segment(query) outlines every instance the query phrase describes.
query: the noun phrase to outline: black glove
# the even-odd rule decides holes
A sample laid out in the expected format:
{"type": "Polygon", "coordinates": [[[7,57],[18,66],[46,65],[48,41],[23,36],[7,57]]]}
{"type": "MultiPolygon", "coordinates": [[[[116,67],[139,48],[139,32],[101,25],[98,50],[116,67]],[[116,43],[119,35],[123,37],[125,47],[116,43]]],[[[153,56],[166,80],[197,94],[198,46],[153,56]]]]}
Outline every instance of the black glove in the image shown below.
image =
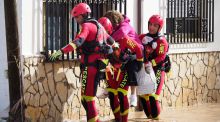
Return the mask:
{"type": "Polygon", "coordinates": [[[137,66],[137,71],[139,72],[143,66],[143,62],[142,61],[138,61],[136,62],[137,66]]]}
{"type": "Polygon", "coordinates": [[[123,52],[121,52],[119,58],[120,61],[125,62],[126,62],[127,59],[125,59],[126,57],[125,58],[125,53],[123,52]]]}
{"type": "Polygon", "coordinates": [[[104,54],[111,54],[113,51],[112,47],[108,46],[110,45],[104,44],[100,47],[100,52],[104,54]]]}

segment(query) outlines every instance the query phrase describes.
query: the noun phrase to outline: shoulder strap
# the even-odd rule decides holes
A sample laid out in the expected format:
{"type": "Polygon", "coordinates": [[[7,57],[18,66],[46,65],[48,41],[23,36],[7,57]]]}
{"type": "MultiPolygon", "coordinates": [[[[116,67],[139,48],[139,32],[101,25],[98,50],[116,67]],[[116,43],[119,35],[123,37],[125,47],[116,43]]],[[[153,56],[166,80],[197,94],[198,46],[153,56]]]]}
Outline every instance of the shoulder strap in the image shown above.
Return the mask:
{"type": "MultiPolygon", "coordinates": [[[[84,21],[86,22],[90,22],[96,25],[97,27],[97,29],[96,40],[98,40],[98,36],[101,32],[101,26],[99,22],[95,19],[94,18],[90,18],[84,21]]],[[[103,38],[103,44],[107,44],[106,39],[103,38]]]]}
{"type": "Polygon", "coordinates": [[[98,39],[98,35],[100,34],[100,26],[98,22],[98,21],[93,18],[88,18],[90,19],[87,19],[83,22],[89,22],[95,24],[97,27],[96,40],[98,39]]]}

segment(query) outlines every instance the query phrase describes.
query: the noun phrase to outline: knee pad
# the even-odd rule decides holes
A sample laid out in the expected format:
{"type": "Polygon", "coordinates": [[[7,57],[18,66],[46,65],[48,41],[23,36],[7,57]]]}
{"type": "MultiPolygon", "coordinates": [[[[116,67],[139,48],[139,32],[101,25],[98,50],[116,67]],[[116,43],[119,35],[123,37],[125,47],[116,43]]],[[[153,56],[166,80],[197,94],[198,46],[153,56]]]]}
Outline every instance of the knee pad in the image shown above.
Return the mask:
{"type": "Polygon", "coordinates": [[[110,95],[108,97],[110,101],[110,104],[111,108],[114,108],[114,95],[115,97],[114,93],[110,92],[108,94],[110,95]]]}
{"type": "Polygon", "coordinates": [[[88,108],[87,105],[86,100],[82,98],[81,101],[82,104],[85,110],[89,109],[88,108]]]}
{"type": "Polygon", "coordinates": [[[95,105],[95,101],[93,96],[82,96],[82,104],[85,109],[87,117],[87,121],[90,122],[98,121],[98,112],[95,105]]]}
{"type": "Polygon", "coordinates": [[[128,104],[124,99],[126,95],[127,98],[127,90],[126,90],[119,88],[118,89],[118,96],[120,103],[121,111],[125,111],[123,110],[128,109],[123,107],[128,106],[128,104]]]}
{"type": "Polygon", "coordinates": [[[129,105],[128,100],[126,95],[121,92],[118,92],[118,95],[120,103],[120,108],[121,116],[129,114],[128,113],[129,105]]]}
{"type": "Polygon", "coordinates": [[[149,97],[151,109],[151,114],[153,118],[159,117],[158,116],[160,113],[160,108],[158,99],[158,95],[153,95],[149,97]]]}
{"type": "Polygon", "coordinates": [[[83,106],[85,109],[86,111],[88,108],[88,104],[87,103],[94,100],[94,97],[88,96],[83,95],[81,99],[81,102],[83,106]]]}
{"type": "Polygon", "coordinates": [[[108,92],[108,95],[110,96],[108,96],[110,100],[115,98],[113,97],[115,96],[114,93],[110,92],[108,92]]]}
{"type": "Polygon", "coordinates": [[[144,95],[140,96],[140,101],[143,107],[145,113],[148,118],[151,118],[151,110],[149,98],[149,95],[144,95]]]}
{"type": "Polygon", "coordinates": [[[123,96],[126,96],[128,91],[124,89],[120,88],[117,89],[119,95],[119,93],[123,94],[123,96]]]}

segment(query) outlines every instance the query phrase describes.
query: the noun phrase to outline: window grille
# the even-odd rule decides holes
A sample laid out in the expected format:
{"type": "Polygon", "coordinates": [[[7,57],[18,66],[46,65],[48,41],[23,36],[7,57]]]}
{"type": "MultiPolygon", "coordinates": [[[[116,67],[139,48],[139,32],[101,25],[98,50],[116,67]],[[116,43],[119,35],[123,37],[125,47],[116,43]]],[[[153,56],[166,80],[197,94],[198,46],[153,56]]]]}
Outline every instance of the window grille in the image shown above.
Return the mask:
{"type": "Polygon", "coordinates": [[[166,27],[166,31],[165,35],[167,36],[167,40],[172,44],[193,43],[202,43],[213,42],[214,40],[214,0],[167,0],[167,10],[166,27]]]}
{"type": "MultiPolygon", "coordinates": [[[[104,15],[108,10],[116,10],[124,14],[126,14],[126,0],[44,0],[43,3],[43,32],[44,50],[43,54],[48,58],[48,55],[52,54],[53,52],[58,50],[69,43],[75,37],[79,30],[79,26],[76,22],[71,16],[71,11],[73,7],[77,4],[81,2],[85,2],[86,3],[90,6],[92,11],[91,16],[97,19],[104,15]]],[[[67,54],[63,54],[62,58],[63,60],[68,59],[74,59],[79,58],[79,54],[78,56],[76,52],[71,52],[67,54]]]]}

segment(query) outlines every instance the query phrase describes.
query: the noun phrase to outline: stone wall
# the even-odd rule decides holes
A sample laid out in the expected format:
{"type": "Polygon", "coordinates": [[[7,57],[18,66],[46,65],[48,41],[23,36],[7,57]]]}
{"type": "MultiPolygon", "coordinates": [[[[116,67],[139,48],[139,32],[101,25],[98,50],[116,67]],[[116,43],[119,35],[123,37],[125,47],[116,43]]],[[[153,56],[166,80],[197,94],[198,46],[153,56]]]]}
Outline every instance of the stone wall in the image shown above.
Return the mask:
{"type": "MultiPolygon", "coordinates": [[[[59,122],[62,120],[79,120],[85,116],[85,112],[81,106],[80,101],[80,82],[79,78],[80,76],[79,65],[79,61],[61,61],[53,63],[45,62],[43,57],[25,57],[23,64],[23,74],[24,78],[23,83],[24,99],[26,107],[25,110],[25,114],[26,120],[35,121],[50,121],[59,122]]],[[[174,54],[170,55],[172,62],[172,68],[171,72],[167,75],[163,91],[161,94],[161,105],[164,107],[177,107],[193,105],[202,103],[213,102],[220,102],[220,52],[211,52],[209,53],[202,53],[180,54],[174,54]]],[[[96,102],[99,109],[99,116],[104,117],[112,115],[109,105],[108,99],[96,99],[96,102]]],[[[104,87],[104,83],[100,82],[100,87],[104,87]]]]}
{"type": "Polygon", "coordinates": [[[174,54],[170,55],[172,63],[172,70],[167,76],[165,83],[165,87],[164,87],[161,100],[162,106],[172,106],[170,107],[186,106],[205,103],[209,103],[211,102],[216,103],[216,102],[220,103],[220,53],[218,52],[211,52],[207,53],[201,53],[179,54],[174,54]]]}
{"type": "MultiPolygon", "coordinates": [[[[53,122],[59,122],[62,120],[79,120],[85,116],[85,112],[83,108],[80,103],[80,83],[79,76],[80,78],[79,61],[60,61],[53,63],[44,62],[44,57],[29,57],[24,59],[23,73],[24,75],[23,87],[24,95],[24,101],[26,106],[25,111],[25,118],[29,121],[37,121],[44,122],[42,121],[53,122]]],[[[98,107],[103,109],[99,109],[99,116],[102,117],[110,116],[111,114],[110,107],[108,99],[96,99],[96,103],[98,107]]],[[[100,88],[104,87],[104,82],[100,82],[100,88]]]]}

